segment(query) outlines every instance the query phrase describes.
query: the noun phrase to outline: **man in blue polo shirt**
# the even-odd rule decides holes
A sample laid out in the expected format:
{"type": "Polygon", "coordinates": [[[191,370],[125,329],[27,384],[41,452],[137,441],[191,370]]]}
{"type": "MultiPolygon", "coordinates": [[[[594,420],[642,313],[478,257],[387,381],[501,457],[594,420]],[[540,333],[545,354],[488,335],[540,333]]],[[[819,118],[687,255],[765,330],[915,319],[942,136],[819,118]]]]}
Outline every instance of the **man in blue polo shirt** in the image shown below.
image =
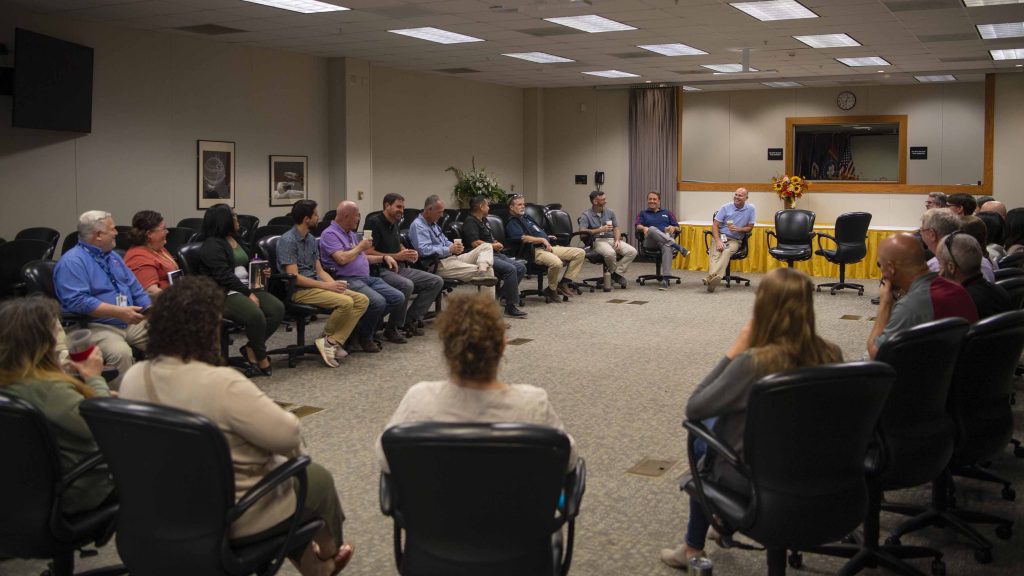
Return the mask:
{"type": "Polygon", "coordinates": [[[63,255],[55,268],[54,281],[57,295],[65,312],[93,317],[88,327],[92,332],[94,342],[101,350],[106,364],[116,366],[119,375],[109,383],[112,390],[117,390],[121,379],[133,362],[132,347],[144,349],[148,339],[145,319],[142,312],[152,304],[150,298],[120,256],[113,251],[117,230],[110,214],[102,211],[87,211],[80,216],[78,226],[79,243],[63,255]]]}
{"type": "Polygon", "coordinates": [[[682,254],[684,258],[690,254],[688,250],[674,241],[679,231],[678,220],[671,211],[661,208],[661,197],[659,192],[653,191],[647,194],[647,210],[638,213],[635,223],[636,231],[644,233],[644,247],[648,249],[660,249],[662,261],[661,269],[663,277],[660,282],[659,290],[668,290],[669,282],[666,277],[670,275],[672,267],[672,261],[676,252],[682,254]]]}
{"type": "Polygon", "coordinates": [[[755,207],[747,202],[749,192],[743,187],[737,189],[734,193],[732,202],[724,204],[716,213],[713,219],[712,228],[714,241],[709,252],[709,268],[708,275],[701,280],[707,287],[707,292],[714,292],[721,280],[729,263],[731,256],[739,250],[744,236],[751,232],[755,224],[755,207]]]}

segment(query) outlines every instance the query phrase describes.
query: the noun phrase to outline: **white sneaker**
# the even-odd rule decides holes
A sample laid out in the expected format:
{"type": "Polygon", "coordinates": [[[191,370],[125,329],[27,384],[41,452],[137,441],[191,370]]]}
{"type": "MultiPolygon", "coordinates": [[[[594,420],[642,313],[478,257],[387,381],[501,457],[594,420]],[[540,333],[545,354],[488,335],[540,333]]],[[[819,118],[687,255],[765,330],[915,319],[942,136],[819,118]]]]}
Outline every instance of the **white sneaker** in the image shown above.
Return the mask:
{"type": "Polygon", "coordinates": [[[315,344],[325,364],[331,367],[335,368],[340,365],[336,358],[336,350],[338,346],[330,344],[325,337],[315,339],[315,344]]]}

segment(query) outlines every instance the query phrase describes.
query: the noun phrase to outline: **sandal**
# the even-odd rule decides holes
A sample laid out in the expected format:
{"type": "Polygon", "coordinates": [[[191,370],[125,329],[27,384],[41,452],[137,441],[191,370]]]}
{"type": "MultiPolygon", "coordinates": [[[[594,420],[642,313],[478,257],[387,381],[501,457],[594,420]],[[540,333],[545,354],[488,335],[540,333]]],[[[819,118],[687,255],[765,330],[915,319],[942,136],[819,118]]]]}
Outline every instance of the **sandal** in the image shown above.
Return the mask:
{"type": "Polygon", "coordinates": [[[238,349],[243,358],[252,368],[257,373],[253,374],[249,374],[250,370],[246,368],[246,376],[249,377],[267,376],[268,377],[272,375],[272,367],[269,363],[269,358],[268,361],[268,367],[263,367],[259,366],[259,361],[253,362],[250,358],[250,354],[255,358],[255,353],[248,343],[243,345],[238,349]]]}

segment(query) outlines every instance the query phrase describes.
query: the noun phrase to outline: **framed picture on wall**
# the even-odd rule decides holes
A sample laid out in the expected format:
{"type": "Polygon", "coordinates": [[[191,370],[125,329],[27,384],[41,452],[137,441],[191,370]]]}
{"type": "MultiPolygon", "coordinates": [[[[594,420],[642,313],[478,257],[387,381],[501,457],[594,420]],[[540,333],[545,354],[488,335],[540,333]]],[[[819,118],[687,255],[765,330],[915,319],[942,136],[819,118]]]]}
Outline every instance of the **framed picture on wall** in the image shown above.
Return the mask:
{"type": "Polygon", "coordinates": [[[290,206],[299,200],[308,198],[308,192],[305,182],[307,174],[308,162],[308,156],[294,156],[272,155],[269,158],[270,184],[269,193],[269,206],[290,206]]]}
{"type": "Polygon", "coordinates": [[[235,142],[197,140],[197,209],[206,209],[218,203],[224,203],[235,206],[235,142]]]}

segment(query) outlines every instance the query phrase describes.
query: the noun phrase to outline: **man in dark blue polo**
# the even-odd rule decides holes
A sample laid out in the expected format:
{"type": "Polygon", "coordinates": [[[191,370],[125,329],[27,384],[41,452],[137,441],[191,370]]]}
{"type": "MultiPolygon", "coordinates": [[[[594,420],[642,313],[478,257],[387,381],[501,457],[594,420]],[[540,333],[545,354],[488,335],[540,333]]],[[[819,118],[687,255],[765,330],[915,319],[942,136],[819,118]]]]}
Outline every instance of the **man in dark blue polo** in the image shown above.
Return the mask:
{"type": "Polygon", "coordinates": [[[659,290],[668,290],[669,283],[666,277],[670,275],[674,253],[679,252],[684,258],[690,254],[688,250],[675,242],[675,238],[679,231],[678,220],[671,211],[661,208],[661,198],[660,193],[653,191],[647,194],[647,210],[638,213],[635,223],[636,231],[644,233],[644,247],[652,250],[657,249],[661,251],[662,264],[661,268],[663,276],[660,282],[659,290]]]}

